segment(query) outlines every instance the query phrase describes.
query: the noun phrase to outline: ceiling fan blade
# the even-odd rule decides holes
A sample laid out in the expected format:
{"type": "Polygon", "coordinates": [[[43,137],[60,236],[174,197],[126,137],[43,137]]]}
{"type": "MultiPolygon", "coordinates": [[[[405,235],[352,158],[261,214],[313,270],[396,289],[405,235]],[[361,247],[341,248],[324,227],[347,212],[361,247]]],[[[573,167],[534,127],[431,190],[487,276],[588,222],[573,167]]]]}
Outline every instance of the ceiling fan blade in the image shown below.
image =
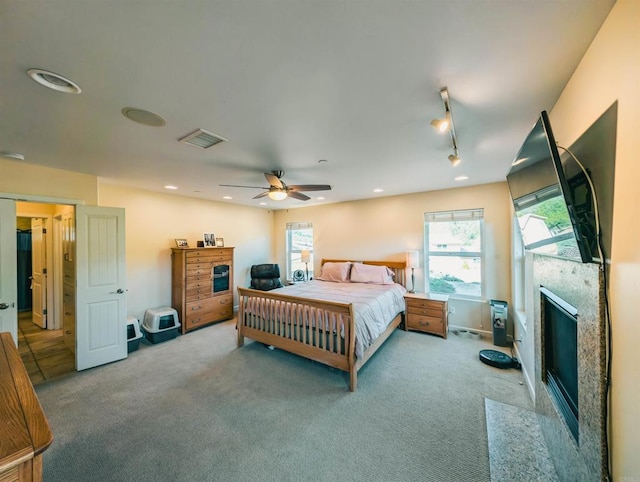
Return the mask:
{"type": "Polygon", "coordinates": [[[266,180],[268,181],[270,185],[278,188],[281,189],[284,187],[282,183],[278,177],[273,174],[269,173],[264,173],[266,180]]]}
{"type": "Polygon", "coordinates": [[[255,196],[251,199],[258,199],[264,197],[268,195],[269,191],[264,191],[266,192],[261,193],[256,196],[255,196]]]}
{"type": "Polygon", "coordinates": [[[219,186],[226,187],[232,187],[245,188],[264,189],[268,189],[270,188],[254,186],[236,185],[223,184],[219,184],[219,186]]]}
{"type": "Polygon", "coordinates": [[[310,199],[310,197],[306,195],[299,192],[293,191],[288,191],[288,196],[296,199],[305,201],[310,199]]]}
{"type": "Polygon", "coordinates": [[[313,184],[315,185],[289,185],[288,188],[291,191],[325,191],[330,190],[332,189],[330,185],[317,185],[313,184]]]}

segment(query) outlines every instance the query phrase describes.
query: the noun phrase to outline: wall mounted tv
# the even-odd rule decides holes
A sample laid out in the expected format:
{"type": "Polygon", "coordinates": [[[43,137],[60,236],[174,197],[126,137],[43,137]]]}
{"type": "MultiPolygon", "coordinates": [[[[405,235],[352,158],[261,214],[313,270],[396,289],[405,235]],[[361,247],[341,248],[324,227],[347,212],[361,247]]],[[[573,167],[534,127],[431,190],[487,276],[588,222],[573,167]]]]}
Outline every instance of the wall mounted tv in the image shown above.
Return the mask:
{"type": "MultiPolygon", "coordinates": [[[[513,202],[525,249],[540,253],[587,262],[592,262],[591,246],[595,240],[588,239],[582,231],[588,231],[580,225],[571,193],[576,191],[576,179],[572,179],[571,188],[566,177],[549,121],[547,112],[543,111],[525,140],[513,163],[507,176],[507,181],[513,202]]],[[[586,176],[582,176],[582,183],[588,183],[586,176]]]]}

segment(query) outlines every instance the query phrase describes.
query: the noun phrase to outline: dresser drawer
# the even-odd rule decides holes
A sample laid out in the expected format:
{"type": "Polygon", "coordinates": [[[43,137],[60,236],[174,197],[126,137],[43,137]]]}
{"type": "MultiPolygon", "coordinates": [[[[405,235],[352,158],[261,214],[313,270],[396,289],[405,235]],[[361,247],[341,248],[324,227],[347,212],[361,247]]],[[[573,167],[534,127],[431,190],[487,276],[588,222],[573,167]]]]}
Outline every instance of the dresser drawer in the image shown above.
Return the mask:
{"type": "Polygon", "coordinates": [[[408,329],[413,330],[442,335],[444,332],[444,323],[442,318],[407,314],[407,325],[408,329]]]}
{"type": "Polygon", "coordinates": [[[196,289],[191,289],[186,291],[185,298],[187,303],[193,302],[195,301],[209,299],[212,297],[212,293],[210,283],[208,288],[204,287],[196,289]]]}
{"type": "Polygon", "coordinates": [[[233,314],[233,300],[232,295],[226,295],[187,303],[186,318],[186,328],[188,329],[196,325],[203,324],[214,321],[218,321],[231,318],[233,314]]]}
{"type": "Polygon", "coordinates": [[[186,253],[186,261],[187,265],[195,263],[207,263],[217,261],[231,261],[233,256],[233,249],[216,249],[212,251],[208,249],[203,249],[186,253]]]}

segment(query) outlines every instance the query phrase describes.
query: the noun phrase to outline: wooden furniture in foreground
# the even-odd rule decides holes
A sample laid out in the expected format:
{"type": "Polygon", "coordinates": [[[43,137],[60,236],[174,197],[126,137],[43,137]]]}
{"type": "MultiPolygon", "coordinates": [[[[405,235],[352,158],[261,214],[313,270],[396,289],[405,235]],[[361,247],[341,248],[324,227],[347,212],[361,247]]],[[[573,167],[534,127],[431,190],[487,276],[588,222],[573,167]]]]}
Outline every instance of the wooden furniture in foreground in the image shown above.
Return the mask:
{"type": "Polygon", "coordinates": [[[172,248],[172,306],[178,313],[181,325],[182,334],[194,329],[216,322],[233,318],[233,247],[224,248],[172,248]]]}
{"type": "Polygon", "coordinates": [[[49,447],[54,439],[48,423],[10,333],[2,332],[0,338],[0,482],[26,481],[42,481],[42,453],[49,447]]]}
{"type": "Polygon", "coordinates": [[[406,293],[404,297],[406,304],[406,311],[405,330],[414,330],[437,335],[446,339],[448,330],[448,296],[444,295],[424,293],[406,293]]]}
{"type": "MultiPolygon", "coordinates": [[[[239,287],[239,309],[237,321],[237,347],[243,347],[245,337],[333,367],[349,373],[349,389],[354,392],[357,387],[357,372],[369,359],[401,323],[403,314],[399,313],[388,325],[386,329],[365,351],[361,358],[355,358],[355,342],[356,330],[353,304],[312,300],[269,291],[265,292],[239,287]],[[269,321],[252,311],[246,309],[248,305],[259,306],[271,316],[269,321]]],[[[381,265],[387,266],[395,272],[395,280],[404,286],[406,262],[363,261],[364,264],[381,265]]],[[[345,262],[346,260],[322,260],[322,262],[345,262]]]]}

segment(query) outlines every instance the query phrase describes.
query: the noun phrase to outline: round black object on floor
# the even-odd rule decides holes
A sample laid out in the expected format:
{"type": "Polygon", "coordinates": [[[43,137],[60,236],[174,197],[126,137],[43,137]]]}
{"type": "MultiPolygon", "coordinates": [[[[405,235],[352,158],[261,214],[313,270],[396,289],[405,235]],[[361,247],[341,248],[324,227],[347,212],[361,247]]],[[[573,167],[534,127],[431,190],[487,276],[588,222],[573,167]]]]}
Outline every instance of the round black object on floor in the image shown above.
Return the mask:
{"type": "Polygon", "coordinates": [[[488,365],[498,368],[505,369],[513,367],[515,365],[513,359],[508,355],[496,350],[481,350],[479,353],[479,357],[480,361],[488,365]]]}

